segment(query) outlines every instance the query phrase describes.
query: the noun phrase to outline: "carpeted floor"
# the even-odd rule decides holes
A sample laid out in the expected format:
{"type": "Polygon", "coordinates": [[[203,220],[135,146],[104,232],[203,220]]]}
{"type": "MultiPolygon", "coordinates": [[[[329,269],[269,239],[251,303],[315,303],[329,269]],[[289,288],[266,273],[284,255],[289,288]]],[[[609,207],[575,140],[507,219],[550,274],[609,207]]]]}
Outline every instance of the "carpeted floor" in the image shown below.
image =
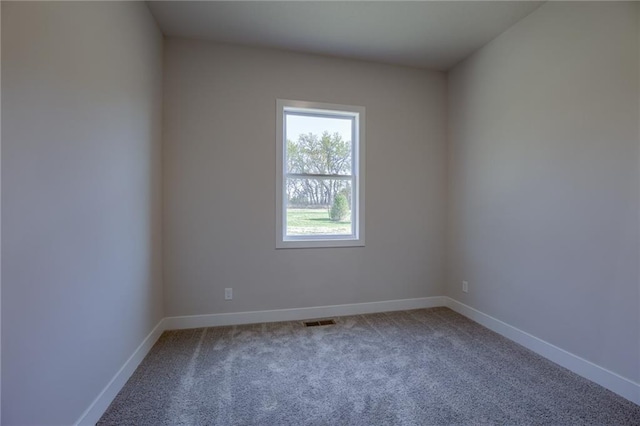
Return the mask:
{"type": "Polygon", "coordinates": [[[564,369],[446,308],[436,308],[336,318],[337,325],[306,328],[298,321],[165,332],[103,416],[99,425],[486,425],[640,425],[640,407],[611,392],[564,369]]]}

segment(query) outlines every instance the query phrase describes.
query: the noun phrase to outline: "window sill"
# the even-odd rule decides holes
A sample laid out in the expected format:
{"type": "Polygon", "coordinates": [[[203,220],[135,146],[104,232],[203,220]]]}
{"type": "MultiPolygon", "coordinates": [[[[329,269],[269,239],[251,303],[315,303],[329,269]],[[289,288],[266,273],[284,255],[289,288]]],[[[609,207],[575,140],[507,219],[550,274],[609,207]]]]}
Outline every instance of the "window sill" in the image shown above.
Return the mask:
{"type": "Polygon", "coordinates": [[[350,247],[365,247],[364,237],[357,239],[324,239],[320,240],[304,239],[290,239],[276,242],[276,249],[289,249],[312,248],[327,248],[350,247]]]}

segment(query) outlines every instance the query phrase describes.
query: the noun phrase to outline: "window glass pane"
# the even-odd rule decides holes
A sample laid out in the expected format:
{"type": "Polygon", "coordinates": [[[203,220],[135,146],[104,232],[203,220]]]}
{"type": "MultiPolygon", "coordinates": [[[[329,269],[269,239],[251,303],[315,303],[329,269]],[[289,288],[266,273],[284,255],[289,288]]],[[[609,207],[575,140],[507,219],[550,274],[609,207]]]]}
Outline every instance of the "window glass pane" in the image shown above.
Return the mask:
{"type": "Polygon", "coordinates": [[[353,119],[349,118],[299,115],[292,113],[286,113],[286,173],[305,174],[329,174],[352,175],[352,133],[353,119]]]}
{"type": "Polygon", "coordinates": [[[352,183],[350,179],[287,178],[285,187],[286,195],[286,236],[353,235],[351,202],[352,200],[352,183]]]}

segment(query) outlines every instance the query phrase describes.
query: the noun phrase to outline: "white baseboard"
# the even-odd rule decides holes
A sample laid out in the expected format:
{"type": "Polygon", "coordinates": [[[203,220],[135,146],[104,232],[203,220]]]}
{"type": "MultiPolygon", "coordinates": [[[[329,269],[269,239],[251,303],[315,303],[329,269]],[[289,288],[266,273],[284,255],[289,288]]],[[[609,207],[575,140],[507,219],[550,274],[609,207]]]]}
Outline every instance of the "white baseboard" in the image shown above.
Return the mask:
{"type": "Polygon", "coordinates": [[[147,336],[134,352],[128,359],[96,398],[80,417],[74,425],[95,425],[99,420],[116,396],[151,349],[165,329],[164,326],[164,319],[162,319],[147,336]]]}
{"type": "Polygon", "coordinates": [[[227,313],[204,315],[168,317],[165,320],[165,329],[169,330],[245,324],[285,321],[289,321],[338,316],[356,315],[360,314],[404,310],[443,306],[445,302],[443,296],[394,300],[375,302],[312,307],[232,313],[227,313]]]}
{"type": "Polygon", "coordinates": [[[640,406],[640,385],[630,380],[543,340],[456,300],[448,297],[444,297],[444,305],[495,332],[527,348],[565,368],[614,392],[640,406]]]}

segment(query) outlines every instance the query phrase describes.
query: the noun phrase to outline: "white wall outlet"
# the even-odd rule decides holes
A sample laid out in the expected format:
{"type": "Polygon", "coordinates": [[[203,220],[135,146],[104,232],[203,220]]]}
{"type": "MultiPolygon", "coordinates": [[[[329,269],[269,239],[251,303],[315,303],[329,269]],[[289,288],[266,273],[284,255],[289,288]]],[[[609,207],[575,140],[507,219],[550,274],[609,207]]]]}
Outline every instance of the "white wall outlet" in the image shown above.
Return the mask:
{"type": "Polygon", "coordinates": [[[225,288],[225,300],[232,300],[233,298],[233,289],[231,288],[225,288]]]}
{"type": "Polygon", "coordinates": [[[462,291],[466,293],[468,292],[468,282],[466,281],[462,281],[462,291]]]}

